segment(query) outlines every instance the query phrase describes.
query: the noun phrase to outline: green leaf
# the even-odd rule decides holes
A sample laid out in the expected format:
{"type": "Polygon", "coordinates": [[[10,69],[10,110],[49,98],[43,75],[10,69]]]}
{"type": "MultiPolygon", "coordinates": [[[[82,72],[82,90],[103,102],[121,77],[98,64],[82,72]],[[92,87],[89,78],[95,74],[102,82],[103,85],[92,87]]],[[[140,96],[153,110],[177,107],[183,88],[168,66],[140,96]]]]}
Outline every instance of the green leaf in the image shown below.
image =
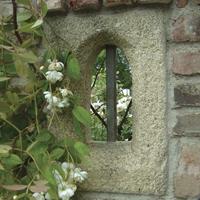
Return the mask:
{"type": "Polygon", "coordinates": [[[7,190],[15,191],[19,191],[23,190],[27,188],[27,185],[19,185],[15,184],[17,185],[3,185],[3,188],[7,190]]]}
{"type": "Polygon", "coordinates": [[[10,79],[9,77],[0,77],[0,82],[6,81],[10,79]]]}
{"type": "Polygon", "coordinates": [[[61,148],[56,148],[50,153],[51,159],[56,160],[57,160],[64,154],[65,150],[61,148]]]}
{"type": "Polygon", "coordinates": [[[19,27],[18,31],[22,33],[32,33],[33,31],[34,30],[30,27],[32,27],[34,23],[30,22],[32,23],[22,23],[24,24],[20,27],[19,27]]]}
{"type": "Polygon", "coordinates": [[[43,19],[39,19],[31,26],[32,30],[34,28],[36,28],[42,25],[43,23],[43,19]]]}
{"type": "Polygon", "coordinates": [[[73,124],[74,130],[78,137],[83,141],[84,141],[85,137],[84,131],[83,130],[82,125],[74,116],[73,119],[73,124]]]}
{"type": "Polygon", "coordinates": [[[11,112],[11,110],[9,104],[7,102],[0,100],[0,113],[7,113],[11,112]]]}
{"type": "Polygon", "coordinates": [[[7,166],[5,167],[11,168],[22,163],[21,157],[20,159],[19,156],[18,156],[14,154],[10,154],[9,156],[4,158],[4,156],[1,160],[3,165],[7,166]]]}
{"type": "Polygon", "coordinates": [[[36,185],[32,185],[30,188],[31,192],[35,193],[36,192],[40,193],[41,192],[47,192],[49,188],[48,187],[47,185],[46,187],[47,181],[40,180],[38,181],[34,181],[34,184],[36,185]]]}
{"type": "Polygon", "coordinates": [[[17,0],[17,3],[20,4],[26,5],[30,5],[30,0],[17,0]]]}
{"type": "Polygon", "coordinates": [[[31,144],[27,149],[26,151],[30,153],[35,156],[36,155],[37,155],[46,151],[48,147],[48,143],[46,143],[37,141],[32,143],[31,144]]]}
{"type": "Polygon", "coordinates": [[[91,124],[91,117],[89,112],[84,108],[80,106],[76,106],[72,111],[73,114],[76,119],[86,126],[90,126],[91,124]]]}
{"type": "Polygon", "coordinates": [[[19,22],[25,21],[31,18],[32,17],[32,13],[28,11],[23,11],[25,12],[20,12],[17,16],[18,23],[19,22]]]}
{"type": "Polygon", "coordinates": [[[74,147],[79,154],[81,158],[85,157],[85,156],[89,155],[89,149],[87,145],[81,142],[76,142],[74,145],[74,147]]]}
{"type": "Polygon", "coordinates": [[[14,105],[17,105],[19,102],[19,98],[17,94],[18,93],[13,93],[9,91],[6,92],[6,96],[8,100],[8,102],[9,102],[14,105]]]}
{"type": "Polygon", "coordinates": [[[5,170],[5,169],[1,163],[0,164],[0,170],[3,170],[1,171],[5,170]]]}
{"type": "Polygon", "coordinates": [[[46,2],[43,0],[41,0],[41,6],[42,16],[45,17],[48,11],[48,8],[46,2]]]}
{"type": "Polygon", "coordinates": [[[67,72],[68,76],[76,80],[80,79],[80,68],[78,60],[74,57],[74,56],[70,55],[68,60],[67,67],[67,72]]]}
{"type": "Polygon", "coordinates": [[[15,66],[17,74],[21,77],[26,78],[27,78],[30,72],[30,70],[28,64],[23,62],[19,59],[16,59],[15,62],[15,66]]]}
{"type": "Polygon", "coordinates": [[[36,140],[40,142],[44,142],[48,141],[52,138],[52,134],[47,130],[43,129],[45,130],[41,130],[39,134],[37,135],[36,140]]]}
{"type": "Polygon", "coordinates": [[[0,157],[2,155],[6,155],[4,154],[8,155],[9,151],[13,148],[7,145],[0,145],[0,157]]]}
{"type": "Polygon", "coordinates": [[[38,59],[36,55],[31,51],[28,51],[24,49],[22,49],[20,50],[22,51],[17,54],[14,55],[19,58],[23,61],[29,63],[34,63],[38,61],[38,59]]]}

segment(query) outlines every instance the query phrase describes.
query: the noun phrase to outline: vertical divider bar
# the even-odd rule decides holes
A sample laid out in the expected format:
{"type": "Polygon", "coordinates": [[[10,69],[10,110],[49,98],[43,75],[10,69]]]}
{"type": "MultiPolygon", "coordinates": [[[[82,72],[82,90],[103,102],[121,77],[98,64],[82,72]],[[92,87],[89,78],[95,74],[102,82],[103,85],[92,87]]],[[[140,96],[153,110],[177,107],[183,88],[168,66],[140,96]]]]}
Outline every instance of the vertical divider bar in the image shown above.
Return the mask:
{"type": "Polygon", "coordinates": [[[107,141],[109,142],[113,142],[117,140],[117,111],[116,106],[117,100],[116,95],[117,97],[116,84],[116,47],[112,45],[107,45],[106,48],[106,89],[107,115],[107,141]]]}

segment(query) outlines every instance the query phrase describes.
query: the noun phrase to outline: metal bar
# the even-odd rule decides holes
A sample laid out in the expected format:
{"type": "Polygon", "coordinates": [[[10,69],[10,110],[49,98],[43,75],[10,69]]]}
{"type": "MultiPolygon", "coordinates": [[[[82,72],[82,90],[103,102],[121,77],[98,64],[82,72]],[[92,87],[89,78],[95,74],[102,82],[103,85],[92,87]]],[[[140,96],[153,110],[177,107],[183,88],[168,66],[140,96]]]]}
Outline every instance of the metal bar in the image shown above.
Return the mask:
{"type": "Polygon", "coordinates": [[[116,99],[117,94],[116,91],[116,48],[115,46],[107,45],[106,48],[106,92],[107,112],[107,141],[112,142],[116,141],[117,139],[117,118],[116,99]]]}

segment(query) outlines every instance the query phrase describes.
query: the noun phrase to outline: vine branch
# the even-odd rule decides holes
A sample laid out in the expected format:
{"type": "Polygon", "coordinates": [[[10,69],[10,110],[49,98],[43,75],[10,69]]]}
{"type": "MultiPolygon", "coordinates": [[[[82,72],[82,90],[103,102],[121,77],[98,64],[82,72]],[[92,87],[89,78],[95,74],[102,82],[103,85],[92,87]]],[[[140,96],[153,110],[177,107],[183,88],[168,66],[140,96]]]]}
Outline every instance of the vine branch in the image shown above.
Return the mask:
{"type": "Polygon", "coordinates": [[[16,37],[18,40],[21,45],[23,41],[18,31],[17,15],[17,5],[16,0],[12,0],[13,12],[13,20],[14,30],[16,37]]]}
{"type": "Polygon", "coordinates": [[[91,103],[90,106],[90,107],[93,112],[95,115],[96,117],[97,115],[97,117],[102,123],[105,127],[106,129],[107,127],[107,125],[105,121],[104,120],[95,109],[91,103]]]}
{"type": "Polygon", "coordinates": [[[122,120],[121,121],[118,127],[118,134],[121,135],[121,131],[124,123],[125,123],[126,119],[127,116],[130,108],[132,104],[132,100],[131,100],[128,105],[122,120]]]}

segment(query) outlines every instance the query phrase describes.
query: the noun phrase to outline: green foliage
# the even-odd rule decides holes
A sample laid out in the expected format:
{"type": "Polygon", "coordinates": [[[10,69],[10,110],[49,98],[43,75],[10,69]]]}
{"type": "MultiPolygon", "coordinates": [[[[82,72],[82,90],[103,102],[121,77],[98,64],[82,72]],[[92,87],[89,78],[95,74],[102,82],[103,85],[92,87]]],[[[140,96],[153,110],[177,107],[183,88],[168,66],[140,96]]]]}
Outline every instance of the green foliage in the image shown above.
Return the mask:
{"type": "Polygon", "coordinates": [[[74,56],[70,55],[68,60],[67,71],[68,76],[76,80],[78,80],[80,77],[80,69],[78,61],[74,56]]]}
{"type": "Polygon", "coordinates": [[[61,87],[61,83],[52,84],[46,80],[46,72],[49,66],[48,59],[52,59],[52,62],[57,62],[56,59],[64,64],[64,75],[67,75],[70,81],[78,80],[80,77],[80,69],[78,61],[69,51],[61,52],[44,45],[45,50],[43,55],[37,55],[37,49],[42,39],[46,45],[45,34],[43,30],[44,19],[48,10],[45,0],[40,0],[37,9],[30,0],[17,0],[17,5],[26,8],[18,10],[16,19],[12,16],[4,16],[0,18],[1,22],[0,37],[0,191],[0,198],[7,199],[11,199],[13,195],[17,194],[17,199],[33,199],[32,193],[37,192],[48,192],[54,200],[58,200],[57,184],[53,173],[56,169],[60,174],[64,173],[58,163],[66,161],[67,162],[80,163],[89,153],[88,147],[83,142],[84,133],[79,127],[80,138],[73,139],[69,137],[57,138],[51,132],[51,126],[53,122],[60,123],[59,114],[63,112],[68,112],[68,114],[75,118],[77,123],[76,130],[78,126],[89,126],[91,121],[89,112],[79,105],[76,96],[70,91],[68,99],[69,107],[61,109],[59,106],[56,110],[53,105],[52,110],[47,112],[47,103],[42,92],[49,90],[60,98],[59,87],[61,87]],[[41,65],[44,65],[44,71],[39,70],[41,65]],[[17,25],[17,30],[13,24],[17,25]]]}
{"type": "Polygon", "coordinates": [[[76,106],[72,111],[72,112],[76,119],[84,125],[86,126],[90,126],[91,122],[91,119],[90,115],[87,110],[80,106],[76,106]]]}

